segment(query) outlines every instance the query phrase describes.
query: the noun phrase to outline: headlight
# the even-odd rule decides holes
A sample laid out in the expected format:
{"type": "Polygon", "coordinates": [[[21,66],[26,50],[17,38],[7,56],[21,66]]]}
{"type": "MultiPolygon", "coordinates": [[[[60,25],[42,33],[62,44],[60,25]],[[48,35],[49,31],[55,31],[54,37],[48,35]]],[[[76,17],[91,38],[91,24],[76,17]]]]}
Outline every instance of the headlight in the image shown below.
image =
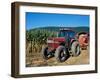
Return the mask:
{"type": "Polygon", "coordinates": [[[54,41],[52,40],[47,40],[47,43],[54,43],[54,41]]]}
{"type": "Polygon", "coordinates": [[[47,40],[47,43],[60,43],[57,41],[51,40],[47,40]]]}

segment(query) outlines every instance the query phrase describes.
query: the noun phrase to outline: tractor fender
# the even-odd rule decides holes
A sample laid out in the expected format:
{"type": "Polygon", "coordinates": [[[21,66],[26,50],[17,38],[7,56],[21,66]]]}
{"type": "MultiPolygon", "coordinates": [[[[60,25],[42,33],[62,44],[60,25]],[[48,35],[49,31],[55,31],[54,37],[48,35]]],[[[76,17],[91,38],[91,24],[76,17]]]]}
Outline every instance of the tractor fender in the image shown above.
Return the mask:
{"type": "Polygon", "coordinates": [[[71,42],[71,46],[73,42],[78,40],[72,39],[71,42]]]}
{"type": "Polygon", "coordinates": [[[60,42],[59,45],[64,46],[65,46],[65,42],[60,42]]]}

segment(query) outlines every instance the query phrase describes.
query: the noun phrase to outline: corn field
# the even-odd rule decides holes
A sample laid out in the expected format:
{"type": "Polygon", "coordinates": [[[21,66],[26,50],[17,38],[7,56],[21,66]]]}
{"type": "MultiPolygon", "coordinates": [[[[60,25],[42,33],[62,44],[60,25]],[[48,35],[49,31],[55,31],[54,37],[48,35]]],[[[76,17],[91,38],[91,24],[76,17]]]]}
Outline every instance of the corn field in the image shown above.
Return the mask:
{"type": "Polygon", "coordinates": [[[31,53],[40,53],[43,45],[46,45],[47,38],[50,37],[56,37],[57,32],[55,31],[43,30],[39,29],[41,30],[32,30],[26,31],[26,52],[29,56],[29,53],[31,56],[31,53]]]}

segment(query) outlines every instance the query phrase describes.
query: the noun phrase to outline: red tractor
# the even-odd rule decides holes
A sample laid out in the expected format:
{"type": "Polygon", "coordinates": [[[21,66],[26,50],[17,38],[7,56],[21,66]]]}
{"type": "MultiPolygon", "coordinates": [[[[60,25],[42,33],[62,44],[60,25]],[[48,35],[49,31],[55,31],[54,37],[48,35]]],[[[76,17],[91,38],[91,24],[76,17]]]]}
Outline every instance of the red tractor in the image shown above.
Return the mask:
{"type": "Polygon", "coordinates": [[[78,56],[80,53],[80,46],[78,41],[76,37],[76,33],[74,31],[67,29],[63,29],[58,32],[58,36],[53,38],[48,38],[47,41],[47,45],[48,46],[44,47],[43,46],[42,53],[44,59],[48,59],[54,56],[55,56],[58,62],[63,62],[69,58],[70,54],[74,56],[78,56]]]}

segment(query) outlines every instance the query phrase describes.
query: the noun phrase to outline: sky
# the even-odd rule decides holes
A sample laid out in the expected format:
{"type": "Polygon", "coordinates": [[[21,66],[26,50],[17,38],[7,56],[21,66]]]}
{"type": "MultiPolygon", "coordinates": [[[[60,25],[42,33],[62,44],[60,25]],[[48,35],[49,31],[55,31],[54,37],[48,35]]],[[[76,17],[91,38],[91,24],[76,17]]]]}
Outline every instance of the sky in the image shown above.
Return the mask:
{"type": "Polygon", "coordinates": [[[71,14],[59,14],[51,13],[53,14],[49,13],[38,13],[30,12],[26,12],[26,28],[27,30],[40,27],[53,26],[69,27],[72,27],[85,26],[89,27],[89,15],[85,15],[71,14]]]}

